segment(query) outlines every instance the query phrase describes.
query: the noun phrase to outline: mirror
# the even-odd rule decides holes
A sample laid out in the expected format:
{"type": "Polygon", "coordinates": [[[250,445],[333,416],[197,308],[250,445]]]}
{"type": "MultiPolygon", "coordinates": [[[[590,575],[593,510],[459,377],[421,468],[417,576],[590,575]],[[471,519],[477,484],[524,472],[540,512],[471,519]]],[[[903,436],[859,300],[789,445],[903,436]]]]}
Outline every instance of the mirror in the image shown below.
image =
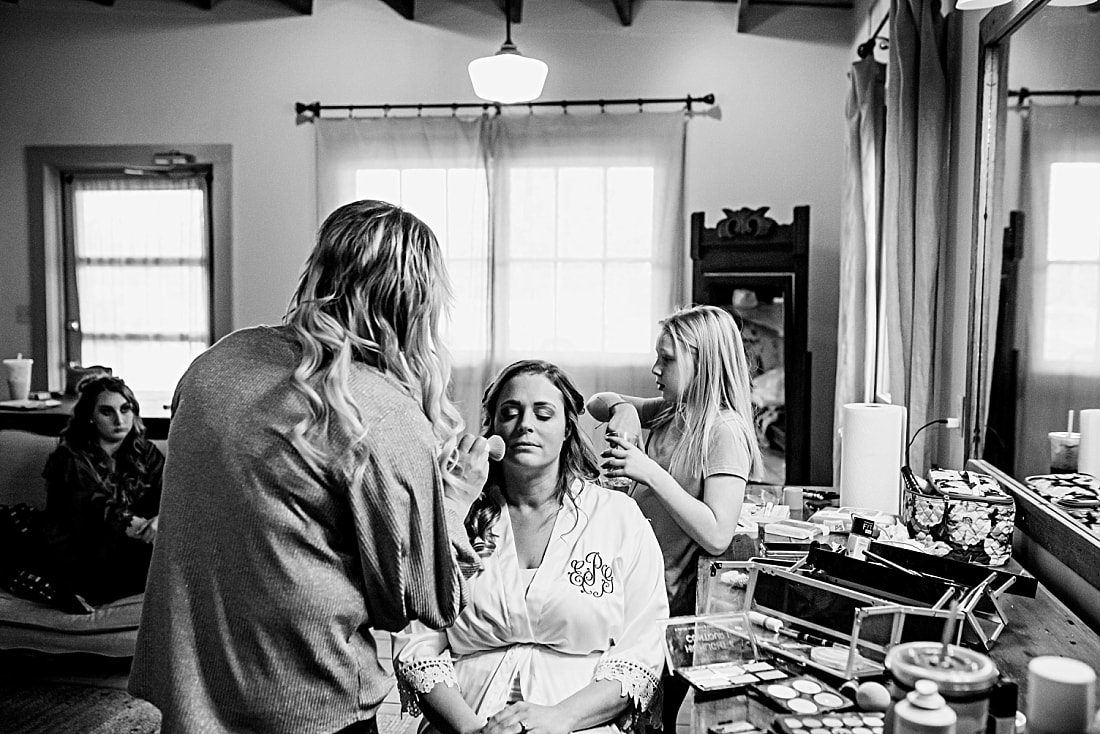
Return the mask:
{"type": "Polygon", "coordinates": [[[1054,6],[1038,0],[994,8],[981,22],[978,143],[967,378],[966,457],[984,459],[1017,478],[1050,471],[1049,431],[1066,431],[1068,411],[1100,406],[1100,217],[1097,213],[1100,189],[1100,3],[1075,7],[1054,6]]]}
{"type": "Polygon", "coordinates": [[[791,224],[780,224],[765,215],[768,208],[723,209],[726,216],[713,227],[705,227],[705,212],[692,213],[692,299],[696,303],[713,305],[730,311],[740,326],[750,372],[755,428],[763,459],[764,475],[758,480],[766,485],[807,484],[809,473],[809,382],[811,355],[806,348],[809,206],[795,207],[791,224]]]}

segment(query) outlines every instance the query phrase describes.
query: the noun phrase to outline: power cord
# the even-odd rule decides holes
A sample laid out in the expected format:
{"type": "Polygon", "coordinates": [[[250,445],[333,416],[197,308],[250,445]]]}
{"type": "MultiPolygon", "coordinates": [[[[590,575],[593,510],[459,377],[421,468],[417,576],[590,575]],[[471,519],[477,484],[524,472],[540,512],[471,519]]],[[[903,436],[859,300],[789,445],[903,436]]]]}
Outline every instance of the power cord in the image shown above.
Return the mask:
{"type": "Polygon", "coordinates": [[[950,425],[954,419],[942,418],[927,422],[916,430],[906,445],[905,450],[905,467],[911,467],[910,456],[910,447],[922,430],[931,426],[940,424],[945,425],[950,425]]]}

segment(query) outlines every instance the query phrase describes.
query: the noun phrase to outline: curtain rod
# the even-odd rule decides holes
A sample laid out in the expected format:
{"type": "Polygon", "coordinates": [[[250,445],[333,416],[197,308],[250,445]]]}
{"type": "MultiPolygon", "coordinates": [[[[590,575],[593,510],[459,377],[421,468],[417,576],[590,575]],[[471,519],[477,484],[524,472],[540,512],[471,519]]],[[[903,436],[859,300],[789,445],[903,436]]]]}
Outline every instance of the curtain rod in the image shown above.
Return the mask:
{"type": "Polygon", "coordinates": [[[1008,97],[1019,97],[1021,102],[1025,101],[1029,97],[1071,96],[1076,98],[1100,96],[1100,89],[1051,90],[1033,90],[1023,87],[1017,90],[1008,90],[1008,97]]]}
{"type": "Polygon", "coordinates": [[[507,104],[487,102],[475,103],[456,103],[377,104],[369,105],[352,104],[336,105],[323,105],[319,102],[307,103],[296,102],[295,109],[299,123],[312,121],[321,116],[322,111],[331,110],[346,111],[349,117],[357,110],[382,111],[385,115],[394,110],[416,110],[418,115],[425,110],[450,110],[453,116],[460,109],[480,108],[484,113],[493,108],[498,115],[503,108],[520,108],[525,107],[533,111],[533,107],[560,107],[564,113],[569,107],[588,106],[599,106],[602,113],[605,107],[614,106],[637,105],[641,112],[643,105],[675,103],[684,104],[689,112],[695,103],[710,105],[715,103],[714,93],[699,97],[655,98],[568,100],[546,101],[507,104]]]}

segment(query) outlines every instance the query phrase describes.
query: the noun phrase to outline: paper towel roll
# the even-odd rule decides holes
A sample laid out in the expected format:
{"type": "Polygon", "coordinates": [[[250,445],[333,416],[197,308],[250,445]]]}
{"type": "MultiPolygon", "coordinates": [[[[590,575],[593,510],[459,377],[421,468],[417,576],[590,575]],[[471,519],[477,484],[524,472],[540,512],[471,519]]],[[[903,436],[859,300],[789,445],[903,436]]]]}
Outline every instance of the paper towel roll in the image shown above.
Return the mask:
{"type": "Polygon", "coordinates": [[[900,513],[901,475],[906,429],[906,409],[902,406],[867,403],[853,403],[842,406],[839,494],[841,506],[872,508],[895,514],[900,513]]]}
{"type": "Polygon", "coordinates": [[[1080,440],[1078,458],[1078,472],[1100,477],[1100,409],[1086,409],[1080,411],[1079,419],[1080,431],[1080,440]]]}

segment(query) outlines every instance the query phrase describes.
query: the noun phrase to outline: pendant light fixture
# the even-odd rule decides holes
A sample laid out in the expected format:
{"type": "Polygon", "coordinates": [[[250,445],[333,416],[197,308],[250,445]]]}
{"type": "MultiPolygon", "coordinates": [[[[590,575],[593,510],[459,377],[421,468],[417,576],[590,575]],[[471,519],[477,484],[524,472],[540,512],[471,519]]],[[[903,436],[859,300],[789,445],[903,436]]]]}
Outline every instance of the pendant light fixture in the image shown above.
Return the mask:
{"type": "Polygon", "coordinates": [[[524,56],[520,53],[511,38],[511,19],[510,0],[505,0],[506,38],[500,49],[495,55],[478,58],[469,63],[468,70],[475,94],[483,100],[505,104],[533,101],[541,95],[548,70],[547,64],[540,60],[524,56]]]}

